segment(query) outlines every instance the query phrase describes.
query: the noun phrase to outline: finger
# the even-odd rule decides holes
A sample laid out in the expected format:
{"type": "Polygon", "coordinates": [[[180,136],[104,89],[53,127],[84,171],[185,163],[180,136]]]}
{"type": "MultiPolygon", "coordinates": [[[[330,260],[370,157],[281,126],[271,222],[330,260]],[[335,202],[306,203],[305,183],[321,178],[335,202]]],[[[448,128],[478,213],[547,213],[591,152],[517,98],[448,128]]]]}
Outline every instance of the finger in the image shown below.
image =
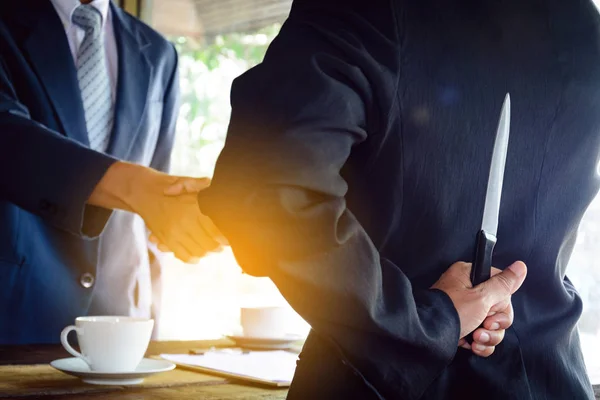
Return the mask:
{"type": "Polygon", "coordinates": [[[493,354],[494,350],[495,350],[495,346],[487,346],[477,343],[474,342],[471,347],[472,352],[477,355],[481,357],[488,357],[493,354]]]}
{"type": "Polygon", "coordinates": [[[512,307],[510,307],[504,312],[498,313],[492,316],[485,319],[483,323],[483,327],[489,330],[508,329],[512,325],[514,317],[512,307]]]}
{"type": "Polygon", "coordinates": [[[168,233],[157,235],[161,243],[158,249],[167,248],[174,253],[175,257],[182,261],[187,263],[202,256],[206,253],[204,250],[198,248],[197,244],[189,238],[185,231],[178,229],[173,230],[172,228],[168,233]]]}
{"type": "Polygon", "coordinates": [[[187,193],[197,193],[209,187],[211,182],[211,179],[207,177],[198,178],[188,179],[182,180],[187,193]]]}
{"type": "Polygon", "coordinates": [[[199,246],[207,252],[213,252],[221,249],[221,244],[218,240],[223,236],[210,219],[210,218],[204,215],[197,209],[194,217],[186,219],[187,227],[186,225],[186,230],[190,238],[199,246]]]}
{"type": "Polygon", "coordinates": [[[204,257],[209,250],[202,242],[198,237],[197,230],[186,229],[186,230],[179,233],[178,241],[186,250],[190,256],[185,260],[187,262],[192,259],[196,259],[204,257]]]}
{"type": "Polygon", "coordinates": [[[163,192],[165,195],[172,196],[176,196],[181,194],[184,193],[185,188],[183,183],[180,181],[178,181],[173,184],[169,186],[166,187],[163,192]]]}
{"type": "Polygon", "coordinates": [[[519,261],[517,261],[509,267],[478,286],[482,293],[486,298],[490,307],[498,303],[504,302],[514,293],[518,290],[526,278],[527,268],[525,264],[519,261]]]}
{"type": "Polygon", "coordinates": [[[205,189],[209,186],[211,181],[210,178],[202,177],[204,178],[180,178],[174,183],[164,189],[164,194],[170,196],[177,196],[183,194],[197,193],[205,189]]]}
{"type": "Polygon", "coordinates": [[[494,331],[481,328],[476,329],[473,334],[473,339],[474,343],[480,344],[486,346],[497,346],[504,338],[505,334],[505,330],[496,330],[494,331]]]}
{"type": "Polygon", "coordinates": [[[194,217],[184,220],[182,228],[178,228],[177,232],[179,243],[195,258],[202,258],[209,252],[216,250],[220,247],[219,243],[207,234],[199,220],[199,218],[192,218],[194,217]]]}
{"type": "Polygon", "coordinates": [[[158,249],[162,252],[171,252],[171,251],[168,246],[164,245],[159,239],[156,235],[152,234],[149,237],[149,242],[150,242],[156,245],[158,249]]]}
{"type": "Polygon", "coordinates": [[[173,243],[175,244],[170,244],[170,247],[176,258],[177,258],[182,261],[187,263],[189,260],[193,258],[193,257],[190,253],[185,247],[178,243],[173,243]]]}
{"type": "Polygon", "coordinates": [[[466,288],[471,288],[472,286],[470,275],[473,264],[459,261],[450,266],[450,268],[442,275],[452,276],[453,280],[457,280],[462,285],[466,288]]]}
{"type": "Polygon", "coordinates": [[[201,223],[199,223],[191,229],[190,229],[188,234],[190,239],[200,248],[205,252],[214,252],[222,247],[213,237],[212,237],[205,231],[201,223]]]}
{"type": "Polygon", "coordinates": [[[513,314],[512,304],[511,299],[512,301],[512,296],[509,296],[502,301],[496,304],[491,307],[490,312],[499,313],[504,313],[511,316],[511,319],[513,314]]]}
{"type": "Polygon", "coordinates": [[[169,247],[161,243],[157,246],[160,251],[168,253],[172,253],[172,252],[169,247]]]}
{"type": "Polygon", "coordinates": [[[221,246],[225,246],[229,245],[228,241],[216,226],[210,218],[202,214],[199,219],[199,220],[204,231],[214,240],[221,246]]]}
{"type": "MultiPolygon", "coordinates": [[[[187,262],[193,258],[197,259],[205,256],[207,252],[218,248],[219,244],[208,235],[203,228],[199,218],[201,215],[196,205],[194,204],[181,211],[182,215],[175,215],[170,218],[171,223],[169,229],[161,235],[157,235],[160,241],[168,246],[180,260],[187,262]]],[[[185,203],[190,196],[196,197],[192,195],[186,195],[178,198],[178,203],[185,203]]]]}

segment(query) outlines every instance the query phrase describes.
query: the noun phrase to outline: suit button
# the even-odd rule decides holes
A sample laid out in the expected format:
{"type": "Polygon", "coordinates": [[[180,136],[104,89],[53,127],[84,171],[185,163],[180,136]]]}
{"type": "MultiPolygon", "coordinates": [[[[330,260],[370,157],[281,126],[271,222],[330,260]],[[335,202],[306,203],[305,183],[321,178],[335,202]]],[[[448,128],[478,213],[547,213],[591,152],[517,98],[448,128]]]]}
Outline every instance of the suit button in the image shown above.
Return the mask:
{"type": "Polygon", "coordinates": [[[95,277],[90,273],[87,272],[81,275],[80,282],[81,286],[85,288],[90,288],[93,286],[95,281],[95,277]]]}

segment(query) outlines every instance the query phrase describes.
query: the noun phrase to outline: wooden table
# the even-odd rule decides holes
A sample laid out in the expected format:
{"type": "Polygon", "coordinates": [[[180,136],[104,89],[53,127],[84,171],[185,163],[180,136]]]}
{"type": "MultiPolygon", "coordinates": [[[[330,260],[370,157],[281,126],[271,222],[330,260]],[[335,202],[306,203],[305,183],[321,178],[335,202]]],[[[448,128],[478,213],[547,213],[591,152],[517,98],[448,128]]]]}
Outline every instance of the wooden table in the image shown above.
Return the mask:
{"type": "MultiPolygon", "coordinates": [[[[116,387],[95,386],[84,384],[76,378],[55,371],[47,365],[50,361],[69,356],[60,345],[33,345],[29,346],[0,346],[0,399],[11,398],[53,400],[67,399],[128,400],[150,399],[163,400],[173,399],[182,400],[192,399],[197,400],[285,400],[287,389],[273,389],[234,381],[210,375],[180,369],[162,374],[162,380],[147,379],[143,386],[116,387]],[[7,380],[13,383],[10,392],[2,388],[7,380]],[[15,372],[14,365],[28,365],[20,368],[21,372],[15,372]],[[172,374],[169,382],[164,381],[165,374],[172,374]]],[[[167,353],[187,353],[190,349],[203,348],[224,343],[217,341],[202,341],[198,342],[152,342],[146,355],[150,356],[167,353]]],[[[600,400],[600,385],[595,385],[596,398],[600,400]]]]}
{"type": "MultiPolygon", "coordinates": [[[[71,400],[83,398],[88,399],[109,400],[116,399],[123,400],[154,399],[158,400],[169,399],[185,400],[189,399],[224,400],[284,400],[288,389],[274,389],[240,382],[178,368],[175,370],[147,378],[141,386],[98,386],[88,385],[75,378],[54,370],[47,365],[50,361],[70,356],[60,345],[29,345],[27,346],[0,346],[0,399],[11,398],[34,399],[67,399],[71,400]]],[[[217,343],[201,341],[203,342],[152,342],[146,356],[153,356],[166,353],[185,353],[194,348],[204,348],[217,343]]]]}

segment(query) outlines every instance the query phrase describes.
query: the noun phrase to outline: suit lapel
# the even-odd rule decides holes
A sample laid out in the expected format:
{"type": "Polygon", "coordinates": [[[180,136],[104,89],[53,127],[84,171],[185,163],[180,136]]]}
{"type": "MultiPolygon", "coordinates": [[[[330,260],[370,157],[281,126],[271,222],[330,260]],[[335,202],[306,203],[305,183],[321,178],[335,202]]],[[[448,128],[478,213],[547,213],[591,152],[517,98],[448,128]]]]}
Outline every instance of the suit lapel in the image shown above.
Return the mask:
{"type": "Polygon", "coordinates": [[[136,30],[122,10],[111,3],[111,7],[118,54],[118,77],[114,128],[107,152],[117,158],[126,160],[139,133],[140,126],[148,100],[148,94],[149,84],[152,72],[152,67],[145,54],[148,44],[140,32],[136,30]]]}
{"type": "Polygon", "coordinates": [[[24,7],[29,13],[27,24],[31,30],[24,44],[24,50],[29,56],[33,68],[36,72],[45,89],[50,101],[67,136],[89,147],[85,117],[78,83],[76,69],[63,26],[50,1],[36,1],[35,4],[29,4],[24,7]]]}

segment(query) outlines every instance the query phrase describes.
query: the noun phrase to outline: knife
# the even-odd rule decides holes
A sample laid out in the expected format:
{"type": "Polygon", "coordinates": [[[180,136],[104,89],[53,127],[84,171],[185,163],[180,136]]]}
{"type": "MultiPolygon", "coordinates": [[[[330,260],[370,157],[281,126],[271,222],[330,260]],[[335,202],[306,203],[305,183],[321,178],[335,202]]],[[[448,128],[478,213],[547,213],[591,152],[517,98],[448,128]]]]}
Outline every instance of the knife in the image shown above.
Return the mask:
{"type": "Polygon", "coordinates": [[[489,279],[491,275],[492,259],[493,250],[497,240],[498,221],[505,167],[508,146],[510,126],[510,112],[511,108],[510,95],[507,93],[501,110],[490,167],[481,229],[477,235],[477,242],[474,260],[471,273],[471,281],[474,287],[489,279]]]}
{"type": "MultiPolygon", "coordinates": [[[[481,228],[477,235],[477,241],[474,260],[470,277],[473,287],[491,278],[492,257],[497,238],[497,232],[502,189],[508,145],[510,126],[510,95],[507,93],[502,107],[495,140],[490,167],[481,228]]],[[[471,332],[466,339],[470,345],[473,341],[473,337],[471,332]]]]}

